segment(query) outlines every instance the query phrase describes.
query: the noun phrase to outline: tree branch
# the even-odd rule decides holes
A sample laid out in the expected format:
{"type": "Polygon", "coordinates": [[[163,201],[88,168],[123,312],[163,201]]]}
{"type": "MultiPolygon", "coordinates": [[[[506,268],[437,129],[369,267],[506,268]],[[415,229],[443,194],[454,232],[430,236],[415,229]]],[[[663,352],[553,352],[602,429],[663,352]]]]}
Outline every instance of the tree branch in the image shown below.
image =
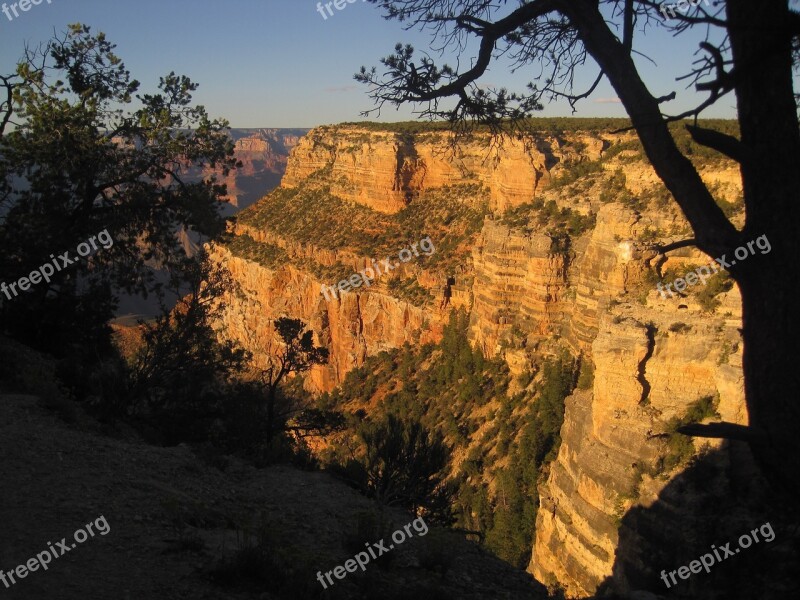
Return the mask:
{"type": "Polygon", "coordinates": [[[553,90],[551,93],[555,96],[565,98],[569,103],[573,113],[577,112],[576,104],[580,100],[589,97],[595,90],[602,80],[604,73],[601,71],[598,75],[593,83],[587,91],[581,94],[575,95],[563,93],[553,90]]]}
{"type": "Polygon", "coordinates": [[[2,81],[2,85],[6,90],[6,98],[0,105],[0,111],[3,111],[2,121],[0,119],[0,137],[2,137],[8,124],[10,121],[13,114],[13,92],[14,86],[11,82],[10,77],[4,76],[0,76],[0,81],[2,81]]]}
{"type": "Polygon", "coordinates": [[[765,431],[748,426],[725,422],[701,424],[689,424],[678,428],[676,432],[693,437],[718,438],[745,441],[749,442],[756,441],[763,441],[766,437],[765,431]]]}
{"type": "Polygon", "coordinates": [[[716,203],[691,162],[679,150],[661,114],[658,103],[644,84],[630,55],[622,44],[610,30],[595,1],[589,0],[581,0],[564,5],[570,20],[577,29],[586,49],[598,63],[605,73],[624,105],[640,138],[647,156],[657,173],[678,203],[694,230],[699,248],[713,256],[726,252],[737,244],[739,234],[716,203]]]}
{"type": "Polygon", "coordinates": [[[655,248],[660,254],[664,254],[670,251],[686,247],[695,246],[697,245],[697,241],[693,238],[682,240],[665,245],[661,246],[655,246],[655,248]]]}
{"type": "Polygon", "coordinates": [[[625,5],[623,15],[623,45],[629,54],[633,47],[634,19],[634,0],[625,0],[625,5]]]}
{"type": "Polygon", "coordinates": [[[494,23],[486,23],[482,32],[477,34],[482,38],[478,55],[474,66],[453,81],[439,88],[419,96],[415,101],[426,101],[443,98],[459,94],[470,84],[474,82],[484,74],[490,63],[496,42],[503,37],[529,22],[555,10],[558,3],[557,0],[536,0],[520,7],[504,18],[494,23]]]}
{"type": "Polygon", "coordinates": [[[734,137],[717,131],[687,124],[686,128],[695,142],[701,145],[711,148],[740,163],[746,159],[746,150],[742,143],[734,137]]]}

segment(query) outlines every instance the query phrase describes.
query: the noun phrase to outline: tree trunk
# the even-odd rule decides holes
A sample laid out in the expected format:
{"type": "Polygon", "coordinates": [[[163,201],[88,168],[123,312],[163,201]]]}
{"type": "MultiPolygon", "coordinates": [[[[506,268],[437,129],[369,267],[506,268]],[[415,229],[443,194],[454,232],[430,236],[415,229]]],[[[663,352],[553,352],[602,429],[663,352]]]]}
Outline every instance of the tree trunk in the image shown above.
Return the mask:
{"type": "MultiPolygon", "coordinates": [[[[773,256],[757,256],[747,259],[759,264],[739,280],[743,304],[743,323],[745,391],[750,424],[754,430],[766,432],[765,440],[751,442],[751,446],[768,479],[795,497],[800,497],[800,384],[796,352],[792,352],[800,340],[797,313],[792,304],[797,301],[797,282],[800,275],[796,265],[781,270],[781,253],[773,256]]],[[[773,242],[773,253],[780,252],[773,242]]]]}
{"type": "Polygon", "coordinates": [[[800,494],[800,376],[795,349],[800,341],[800,318],[795,307],[800,278],[800,237],[796,230],[800,220],[800,132],[793,93],[790,22],[786,0],[729,0],[726,6],[735,67],[735,83],[742,142],[749,156],[741,166],[747,215],[744,239],[766,235],[773,249],[768,255],[751,257],[732,270],[742,292],[745,384],[750,424],[768,434],[763,442],[752,444],[755,454],[771,481],[781,484],[796,497],[800,494]]]}

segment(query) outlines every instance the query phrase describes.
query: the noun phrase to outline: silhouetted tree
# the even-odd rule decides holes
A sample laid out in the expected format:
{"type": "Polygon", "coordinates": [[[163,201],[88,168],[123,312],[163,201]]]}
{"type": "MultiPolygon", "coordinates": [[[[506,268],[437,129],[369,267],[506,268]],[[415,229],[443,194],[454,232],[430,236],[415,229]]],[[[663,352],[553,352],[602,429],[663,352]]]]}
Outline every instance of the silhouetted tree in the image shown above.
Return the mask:
{"type": "Polygon", "coordinates": [[[450,457],[450,451],[441,435],[430,431],[417,420],[403,421],[391,414],[382,420],[374,423],[364,423],[359,430],[359,436],[363,443],[365,452],[363,464],[366,492],[383,504],[401,506],[417,515],[422,508],[430,521],[448,524],[453,522],[451,504],[455,488],[444,481],[450,457]]]}
{"type": "Polygon", "coordinates": [[[690,245],[728,262],[730,275],[739,285],[743,303],[744,373],[750,425],[695,426],[693,434],[747,440],[771,481],[800,496],[800,476],[796,467],[800,460],[800,377],[792,350],[800,337],[800,318],[794,306],[800,269],[800,238],[793,229],[800,220],[800,134],[792,75],[799,56],[800,14],[790,9],[788,0],[721,0],[710,3],[683,3],[686,10],[670,13],[667,21],[654,0],[535,0],[514,3],[479,0],[369,0],[384,9],[387,16],[432,31],[440,45],[464,54],[468,37],[477,41],[477,55],[471,60],[460,59],[458,68],[439,66],[426,56],[416,60],[412,46],[397,45],[393,54],[383,59],[385,74],[363,68],[355,78],[369,85],[378,110],[385,104],[421,103],[424,116],[445,118],[455,126],[478,122],[498,131],[540,109],[542,100],[565,97],[573,105],[591,94],[604,76],[612,84],[631,120],[648,158],[692,226],[694,237],[659,249],[663,252],[690,245]],[[736,161],[741,168],[747,224],[739,231],[724,214],[688,157],[679,150],[668,123],[696,116],[733,91],[736,97],[740,138],[690,124],[685,125],[695,141],[736,161]],[[687,78],[708,97],[694,108],[680,114],[666,115],[661,109],[676,93],[660,96],[650,92],[634,62],[635,40],[646,27],[662,27],[677,35],[699,28],[708,32],[700,46],[703,58],[687,67],[687,78]],[[512,55],[518,66],[531,65],[538,76],[525,93],[517,94],[477,86],[495,55],[512,55]],[[765,234],[772,247],[770,260],[734,260],[733,250],[765,234]],[[591,58],[599,73],[589,89],[579,93],[573,89],[574,71],[591,58]],[[454,108],[441,108],[442,101],[455,97],[454,108]]]}
{"type": "Polygon", "coordinates": [[[218,300],[233,289],[235,285],[227,269],[213,263],[205,252],[201,252],[184,271],[190,288],[178,301],[176,307],[149,323],[143,324],[143,344],[132,360],[131,371],[131,405],[128,412],[151,420],[157,428],[174,432],[192,425],[191,421],[200,420],[213,414],[219,408],[209,393],[222,394],[224,385],[230,383],[232,376],[242,372],[249,357],[247,352],[231,341],[220,341],[212,326],[226,306],[218,300]]]}
{"type": "Polygon", "coordinates": [[[13,298],[3,297],[0,307],[3,328],[22,341],[62,356],[74,354],[74,344],[108,348],[109,331],[106,325],[117,304],[116,293],[147,294],[161,291],[153,275],[153,266],[180,274],[186,254],[176,234],[184,228],[212,238],[224,231],[224,220],[218,212],[226,188],[211,177],[198,177],[205,166],[227,174],[236,164],[226,121],[211,120],[202,106],[192,105],[192,93],[198,87],[187,78],[171,73],[161,79],[156,93],[136,94],[139,87],[102,33],[93,34],[88,27],[78,24],[39,48],[27,49],[13,76],[0,77],[0,248],[0,281],[14,282],[69,250],[72,264],[59,261],[48,281],[42,281],[13,298]],[[113,244],[94,249],[89,257],[76,260],[76,247],[102,231],[113,244]],[[128,108],[136,99],[139,109],[128,108]]]}
{"type": "MultiPolygon", "coordinates": [[[[305,331],[305,324],[302,320],[282,317],[275,321],[275,329],[280,338],[279,347],[274,350],[271,346],[267,351],[268,366],[260,372],[261,381],[265,395],[267,414],[267,438],[270,443],[278,429],[283,429],[283,424],[279,427],[277,422],[276,405],[279,387],[288,375],[301,373],[307,371],[314,365],[324,364],[328,361],[329,350],[314,345],[312,330],[305,331]]],[[[308,414],[309,420],[318,419],[321,415],[308,414]]],[[[284,419],[289,415],[283,414],[284,419]]]]}

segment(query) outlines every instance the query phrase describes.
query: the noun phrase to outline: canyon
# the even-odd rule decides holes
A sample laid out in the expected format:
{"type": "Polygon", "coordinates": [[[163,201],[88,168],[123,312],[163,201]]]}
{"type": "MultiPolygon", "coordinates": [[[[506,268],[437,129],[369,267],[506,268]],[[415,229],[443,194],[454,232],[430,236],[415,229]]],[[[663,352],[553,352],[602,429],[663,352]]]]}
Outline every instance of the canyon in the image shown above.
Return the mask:
{"type": "Polygon", "coordinates": [[[232,129],[231,134],[235,142],[234,152],[237,159],[243,163],[241,167],[232,172],[224,182],[228,185],[228,201],[239,210],[247,207],[279,184],[287,163],[291,151],[308,131],[304,129],[262,129],[232,129]]]}
{"type": "MultiPolygon", "coordinates": [[[[662,254],[657,247],[689,237],[689,227],[660,183],[631,133],[612,133],[614,127],[578,123],[565,128],[543,127],[524,139],[497,139],[481,131],[458,140],[446,130],[357,124],[318,127],[299,139],[283,137],[284,148],[292,147],[280,187],[236,215],[225,242],[211,246],[212,259],[229,270],[239,289],[224,299],[222,316],[215,325],[220,338],[238,341],[263,364],[275,332],[272,324],[280,315],[303,319],[330,354],[329,363],[313,367],[305,385],[317,395],[341,385],[348,373],[384,350],[438,341],[452,309],[469,311],[469,339],[487,357],[502,357],[514,378],[525,374],[537,359],[563,349],[593,366],[593,381],[567,398],[560,446],[539,487],[535,540],[528,570],[542,583],[561,586],[572,597],[592,595],[612,581],[615,593],[630,594],[649,587],[656,576],[646,552],[667,564],[694,548],[673,549],[677,534],[652,525],[652,513],[666,501],[676,520],[687,520],[698,505],[691,500],[665,501],[687,464],[665,466],[674,423],[701,399],[712,398],[716,414],[724,421],[747,424],[742,375],[741,304],[736,287],[706,296],[701,286],[673,298],[660,295],[655,285],[661,272],[683,272],[710,259],[690,247],[662,254]],[[431,259],[404,264],[392,277],[326,301],[320,289],[428,235],[437,248],[431,259]]],[[[722,205],[742,224],[738,169],[730,161],[698,157],[695,165],[722,205]]],[[[690,452],[716,466],[714,483],[724,489],[737,474],[730,470],[730,453],[747,453],[735,442],[696,440],[690,452]]],[[[269,163],[271,143],[245,136],[236,142],[248,174],[269,163]]],[[[246,193],[237,199],[241,207],[249,203],[246,193]]],[[[247,189],[238,178],[231,189],[247,189]]]]}

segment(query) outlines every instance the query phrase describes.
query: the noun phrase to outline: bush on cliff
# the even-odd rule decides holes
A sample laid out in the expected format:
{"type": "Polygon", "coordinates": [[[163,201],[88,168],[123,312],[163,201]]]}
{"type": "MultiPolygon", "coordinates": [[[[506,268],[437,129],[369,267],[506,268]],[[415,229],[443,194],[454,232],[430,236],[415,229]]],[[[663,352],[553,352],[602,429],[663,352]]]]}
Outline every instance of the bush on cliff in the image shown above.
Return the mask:
{"type": "Polygon", "coordinates": [[[454,488],[444,481],[452,452],[445,443],[442,435],[426,428],[417,420],[404,421],[390,414],[378,421],[362,423],[358,430],[358,437],[362,445],[363,454],[350,469],[351,474],[356,474],[360,485],[367,495],[388,506],[399,506],[414,514],[425,514],[426,521],[447,524],[453,523],[451,503],[454,488]]]}

